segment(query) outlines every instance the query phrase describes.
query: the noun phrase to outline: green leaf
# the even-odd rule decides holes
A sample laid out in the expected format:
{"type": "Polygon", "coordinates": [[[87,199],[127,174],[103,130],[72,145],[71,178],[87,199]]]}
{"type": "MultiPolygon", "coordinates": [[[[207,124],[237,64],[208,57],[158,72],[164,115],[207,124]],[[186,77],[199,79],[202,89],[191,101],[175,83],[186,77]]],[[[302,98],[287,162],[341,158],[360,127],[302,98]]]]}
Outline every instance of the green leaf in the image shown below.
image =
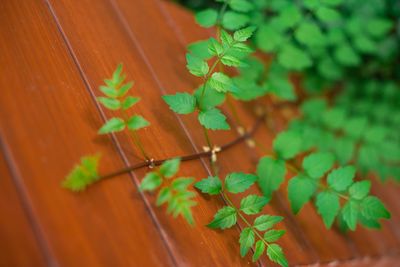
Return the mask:
{"type": "Polygon", "coordinates": [[[230,77],[229,77],[223,73],[219,72],[215,72],[210,79],[209,82],[210,87],[214,89],[219,92],[223,92],[234,91],[234,85],[230,77]]]}
{"type": "Polygon", "coordinates": [[[391,216],[390,212],[389,212],[381,201],[377,197],[373,196],[368,196],[363,199],[360,204],[361,214],[368,219],[377,219],[382,218],[389,219],[391,216]]]}
{"type": "Polygon", "coordinates": [[[243,258],[248,252],[253,245],[255,241],[255,234],[252,228],[248,227],[247,227],[243,229],[240,235],[239,244],[240,242],[240,253],[243,258]]]}
{"type": "Polygon", "coordinates": [[[285,45],[279,53],[278,56],[278,61],[281,65],[289,70],[292,70],[299,71],[309,67],[313,64],[312,63],[310,56],[303,50],[291,45],[285,45]]]}
{"type": "Polygon", "coordinates": [[[275,27],[269,23],[264,23],[266,24],[262,24],[256,33],[255,38],[256,43],[258,48],[263,51],[266,52],[274,52],[284,43],[285,39],[284,40],[285,37],[281,30],[276,27],[275,27]]]}
{"type": "Polygon", "coordinates": [[[331,228],[332,225],[336,217],[340,210],[340,204],[338,195],[336,193],[329,191],[324,191],[320,193],[319,193],[316,198],[316,205],[318,213],[321,215],[325,225],[327,228],[331,228]]]}
{"type": "Polygon", "coordinates": [[[235,32],[234,33],[233,37],[235,41],[242,42],[243,42],[250,38],[253,34],[257,27],[251,26],[239,30],[235,32]]]}
{"type": "Polygon", "coordinates": [[[341,14],[337,11],[335,9],[322,6],[323,7],[318,8],[316,12],[316,15],[319,20],[326,23],[330,23],[337,22],[341,20],[341,14]]]}
{"type": "Polygon", "coordinates": [[[337,61],[343,65],[348,66],[355,66],[359,65],[361,60],[359,56],[350,45],[345,44],[341,44],[343,45],[338,46],[334,52],[334,56],[337,61]]]}
{"type": "Polygon", "coordinates": [[[250,215],[251,215],[259,213],[268,202],[268,199],[262,196],[253,195],[249,195],[241,200],[240,208],[245,214],[250,215]]]}
{"type": "Polygon", "coordinates": [[[98,133],[101,134],[107,134],[109,133],[122,131],[125,127],[125,123],[122,119],[113,117],[109,120],[99,129],[98,133]]]}
{"type": "Polygon", "coordinates": [[[300,9],[295,4],[291,4],[280,10],[280,13],[278,17],[278,21],[280,25],[285,28],[290,28],[294,26],[302,20],[302,14],[300,9]]]}
{"type": "Polygon", "coordinates": [[[121,106],[121,104],[119,100],[118,99],[103,97],[98,97],[97,99],[102,105],[108,109],[113,110],[118,110],[121,106]]]}
{"type": "Polygon", "coordinates": [[[165,102],[169,105],[170,109],[179,114],[188,114],[194,112],[196,108],[196,98],[188,93],[177,93],[174,95],[166,95],[162,96],[165,102]]]}
{"type": "Polygon", "coordinates": [[[114,98],[118,97],[118,91],[114,88],[107,86],[100,86],[99,88],[105,95],[109,97],[114,98]]]}
{"type": "Polygon", "coordinates": [[[273,148],[280,158],[285,159],[290,159],[296,156],[301,150],[302,141],[299,133],[291,131],[286,131],[278,134],[273,143],[273,148]]]}
{"type": "Polygon", "coordinates": [[[224,65],[234,67],[239,67],[243,65],[243,62],[238,59],[238,58],[231,55],[225,54],[221,59],[221,61],[224,65]]]}
{"type": "Polygon", "coordinates": [[[213,130],[229,130],[230,128],[229,124],[226,121],[226,117],[221,112],[221,111],[215,108],[213,108],[208,110],[202,111],[200,112],[198,117],[200,124],[204,126],[205,128],[213,130]]]}
{"type": "Polygon", "coordinates": [[[196,185],[193,185],[203,193],[206,193],[212,195],[216,195],[220,193],[222,188],[222,184],[220,179],[216,176],[209,176],[209,177],[200,181],[194,184],[196,185]]]}
{"type": "Polygon", "coordinates": [[[188,53],[189,54],[186,54],[187,65],[186,66],[190,73],[191,73],[196,76],[200,77],[204,76],[208,73],[209,69],[209,67],[207,63],[201,59],[192,55],[188,53]]]}
{"type": "Polygon", "coordinates": [[[366,197],[369,193],[371,186],[371,182],[367,180],[364,181],[356,182],[350,186],[349,191],[349,193],[350,197],[354,199],[361,200],[366,197]]]}
{"type": "Polygon", "coordinates": [[[171,184],[171,189],[178,191],[186,191],[188,186],[192,184],[195,180],[193,177],[182,177],[174,179],[172,183],[171,184]]]}
{"type": "Polygon", "coordinates": [[[133,115],[132,117],[128,119],[127,123],[127,127],[131,130],[136,130],[149,126],[150,124],[148,121],[141,116],[139,115],[133,115]]]}
{"type": "Polygon", "coordinates": [[[358,205],[354,201],[350,200],[344,205],[344,206],[341,212],[342,212],[343,219],[347,225],[349,229],[354,231],[356,228],[357,220],[358,214],[359,216],[358,205]]]}
{"type": "Polygon", "coordinates": [[[232,193],[239,193],[243,192],[256,182],[257,178],[258,177],[252,174],[247,174],[239,172],[237,173],[232,173],[226,176],[225,181],[225,186],[226,190],[232,193]]]}
{"type": "Polygon", "coordinates": [[[203,92],[203,86],[201,86],[195,91],[194,95],[198,104],[199,107],[202,111],[211,109],[221,104],[225,101],[225,93],[219,92],[215,90],[204,90],[204,95],[203,92]]]}
{"type": "Polygon", "coordinates": [[[288,79],[288,77],[280,77],[276,75],[270,75],[268,80],[267,81],[267,85],[269,90],[277,96],[282,99],[291,101],[296,100],[296,95],[294,90],[295,90],[293,85],[288,79]]]}
{"type": "Polygon", "coordinates": [[[303,164],[302,165],[304,169],[311,178],[318,179],[322,177],[327,171],[331,169],[334,163],[334,156],[330,153],[325,153],[322,152],[318,153],[313,153],[309,155],[303,160],[303,164]]]}
{"type": "Polygon", "coordinates": [[[254,220],[254,224],[253,224],[256,229],[260,231],[264,231],[271,228],[276,224],[283,220],[283,217],[279,216],[261,215],[254,220]]]}
{"type": "Polygon", "coordinates": [[[297,214],[303,206],[305,204],[310,200],[314,193],[316,189],[316,181],[309,178],[300,174],[289,181],[288,188],[288,195],[291,206],[293,213],[297,214]]]}
{"type": "Polygon", "coordinates": [[[210,54],[215,56],[219,56],[224,52],[224,48],[223,47],[216,39],[212,38],[210,38],[208,42],[208,50],[210,54]]]}
{"type": "Polygon", "coordinates": [[[120,87],[118,91],[118,97],[122,97],[132,88],[133,84],[133,82],[129,82],[125,84],[120,87]]]}
{"type": "Polygon", "coordinates": [[[320,29],[317,25],[317,24],[307,22],[303,22],[296,30],[295,32],[295,36],[298,41],[303,44],[311,47],[318,46],[323,46],[325,43],[325,39],[320,29]]]}
{"type": "Polygon", "coordinates": [[[122,63],[119,63],[116,69],[113,73],[112,78],[112,82],[113,80],[114,84],[117,84],[121,82],[121,78],[122,78],[121,76],[123,65],[122,63]]]}
{"type": "Polygon", "coordinates": [[[210,53],[208,48],[209,44],[209,40],[203,40],[201,41],[195,42],[188,45],[187,48],[190,53],[191,54],[200,59],[205,60],[210,59],[212,56],[212,54],[210,53]]]}
{"type": "Polygon", "coordinates": [[[62,184],[63,187],[75,192],[79,192],[87,188],[86,187],[95,182],[99,179],[98,172],[98,163],[101,155],[94,155],[92,156],[86,156],[81,158],[81,163],[74,166],[72,170],[66,177],[62,184]]]}
{"type": "Polygon", "coordinates": [[[125,100],[123,101],[121,106],[123,110],[127,110],[128,109],[134,105],[141,100],[140,99],[139,97],[127,96],[125,100]]]}
{"type": "Polygon", "coordinates": [[[172,191],[171,188],[167,187],[162,187],[159,192],[157,197],[156,204],[157,206],[161,206],[163,204],[167,202],[171,199],[172,195],[172,191]]]}
{"type": "Polygon", "coordinates": [[[345,166],[347,167],[343,167],[336,169],[329,173],[327,181],[330,188],[340,192],[344,191],[353,183],[353,179],[355,175],[356,169],[352,166],[345,166]]]}
{"type": "Polygon", "coordinates": [[[218,17],[218,13],[216,10],[212,9],[206,9],[204,10],[199,12],[195,14],[195,19],[198,24],[206,28],[208,28],[214,26],[217,22],[218,17]]]}
{"type": "Polygon", "coordinates": [[[274,242],[278,240],[285,234],[285,230],[268,230],[264,235],[264,239],[268,242],[274,242]]]}
{"type": "Polygon", "coordinates": [[[158,173],[154,172],[151,172],[147,173],[141,182],[139,189],[142,191],[153,191],[157,188],[162,184],[162,179],[160,175],[158,173]]]}
{"type": "Polygon", "coordinates": [[[232,36],[224,30],[222,29],[221,28],[220,36],[222,44],[225,50],[226,49],[227,49],[233,45],[234,41],[232,36]]]}
{"type": "Polygon", "coordinates": [[[171,178],[172,177],[178,172],[180,164],[180,158],[173,158],[175,159],[166,160],[160,167],[160,174],[165,177],[167,178],[171,178]]]}
{"type": "Polygon", "coordinates": [[[275,244],[269,244],[267,248],[267,254],[270,260],[282,266],[287,267],[288,265],[288,263],[283,252],[281,247],[279,245],[275,244]]]}
{"type": "Polygon", "coordinates": [[[241,12],[246,12],[250,11],[254,9],[254,5],[250,2],[246,0],[231,0],[229,3],[230,8],[233,10],[241,12]]]}
{"type": "Polygon", "coordinates": [[[376,18],[374,19],[369,20],[365,23],[367,23],[366,27],[368,32],[371,36],[378,37],[382,37],[386,35],[391,29],[393,27],[393,23],[389,18],[387,19],[376,18]]]}
{"type": "Polygon", "coordinates": [[[223,16],[222,21],[222,25],[225,29],[232,30],[236,30],[244,26],[249,23],[250,19],[248,16],[243,14],[231,11],[227,11],[223,16]]]}
{"type": "Polygon", "coordinates": [[[222,208],[214,215],[214,219],[207,225],[209,228],[216,229],[218,228],[223,229],[229,228],[236,224],[237,219],[237,215],[236,211],[233,207],[227,206],[222,208]]]}
{"type": "Polygon", "coordinates": [[[267,198],[271,198],[273,192],[277,190],[283,182],[286,174],[285,162],[281,160],[276,160],[269,157],[264,157],[260,159],[260,160],[257,166],[258,185],[259,185],[263,193],[267,198]]]}
{"type": "Polygon", "coordinates": [[[265,245],[263,241],[262,240],[258,240],[255,245],[255,249],[252,259],[253,262],[256,262],[261,256],[264,253],[265,249],[265,245]]]}

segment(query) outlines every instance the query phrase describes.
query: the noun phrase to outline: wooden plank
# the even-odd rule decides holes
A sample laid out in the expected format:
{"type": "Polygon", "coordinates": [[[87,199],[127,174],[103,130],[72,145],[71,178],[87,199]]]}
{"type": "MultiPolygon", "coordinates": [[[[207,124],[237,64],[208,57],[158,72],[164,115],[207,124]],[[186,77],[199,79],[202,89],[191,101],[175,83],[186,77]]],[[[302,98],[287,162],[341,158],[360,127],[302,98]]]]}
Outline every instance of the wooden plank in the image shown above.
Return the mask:
{"type": "MultiPolygon", "coordinates": [[[[104,77],[110,74],[118,62],[123,61],[129,79],[134,79],[136,84],[132,93],[141,97],[141,102],[134,107],[134,112],[141,114],[151,122],[152,126],[139,133],[140,137],[151,156],[156,159],[192,153],[193,149],[190,140],[174,115],[163,102],[158,85],[147,68],[140,51],[135,46],[108,1],[96,1],[95,5],[90,1],[49,1],[49,5],[58,21],[60,28],[64,35],[89,87],[95,95],[101,95],[97,88],[101,84],[104,77]]],[[[190,227],[181,219],[176,220],[165,214],[165,210],[154,206],[154,196],[149,194],[148,199],[160,224],[164,236],[179,265],[189,264],[195,266],[230,266],[247,265],[251,258],[241,259],[238,253],[239,249],[237,240],[238,234],[237,228],[233,228],[222,235],[203,226],[207,223],[221,205],[221,199],[208,199],[199,198],[199,205],[194,210],[197,227],[190,227]]],[[[125,134],[118,134],[117,140],[130,163],[135,163],[142,160],[133,154],[139,154],[129,137],[125,134]],[[132,150],[137,152],[132,154],[132,150]]],[[[183,163],[180,174],[187,176],[203,177],[208,176],[200,162],[183,163]]],[[[135,172],[135,180],[139,181],[144,174],[144,170],[135,172]]],[[[112,116],[110,112],[104,111],[107,116],[112,116]]]]}
{"type": "Polygon", "coordinates": [[[45,257],[45,253],[40,246],[39,237],[35,233],[23,203],[14,184],[9,170],[5,160],[2,154],[0,154],[0,186],[1,190],[0,199],[0,249],[1,253],[0,262],[0,266],[13,266],[17,267],[30,266],[45,266],[46,261],[45,257]]]}
{"type": "Polygon", "coordinates": [[[101,164],[103,171],[114,170],[122,166],[119,155],[110,142],[109,137],[95,137],[98,126],[102,124],[92,98],[86,90],[77,70],[67,50],[45,3],[40,1],[30,0],[19,2],[6,0],[0,2],[0,49],[2,53],[0,60],[0,85],[2,89],[0,100],[0,129],[11,168],[17,169],[22,191],[30,202],[35,219],[43,230],[44,238],[50,250],[49,261],[52,266],[170,266],[175,265],[141,196],[133,187],[128,175],[112,181],[106,181],[93,188],[86,193],[74,194],[60,187],[60,182],[81,155],[100,151],[104,156],[101,164]]]}

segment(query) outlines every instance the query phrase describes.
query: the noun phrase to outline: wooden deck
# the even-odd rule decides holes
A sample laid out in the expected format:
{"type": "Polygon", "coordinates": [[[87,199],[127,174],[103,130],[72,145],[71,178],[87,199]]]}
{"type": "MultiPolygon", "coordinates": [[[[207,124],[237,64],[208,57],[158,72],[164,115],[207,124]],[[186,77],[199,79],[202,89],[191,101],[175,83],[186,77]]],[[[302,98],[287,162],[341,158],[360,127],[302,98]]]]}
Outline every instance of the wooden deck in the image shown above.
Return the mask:
{"type": "MultiPolygon", "coordinates": [[[[159,0],[1,0],[0,5],[0,220],[0,266],[139,266],[272,266],[265,256],[256,264],[252,264],[250,257],[240,259],[238,238],[239,226],[223,232],[210,230],[203,226],[223,204],[222,199],[198,197],[199,205],[193,210],[197,226],[192,228],[181,219],[175,220],[154,204],[154,196],[138,192],[137,186],[145,170],[139,171],[99,183],[83,193],[73,194],[60,187],[61,181],[81,155],[99,152],[103,154],[101,171],[112,171],[141,160],[127,134],[97,137],[96,131],[106,118],[112,115],[96,103],[95,97],[99,95],[98,87],[119,62],[123,62],[129,80],[135,80],[134,94],[142,96],[142,101],[134,108],[153,124],[140,133],[148,152],[156,159],[192,153],[201,149],[204,142],[196,120],[189,116],[175,116],[161,99],[162,94],[193,89],[199,81],[189,75],[185,68],[185,44],[211,35],[194,24],[192,16],[181,8],[159,0]]],[[[307,205],[297,217],[289,212],[285,189],[280,191],[264,212],[286,217],[282,227],[288,231],[280,243],[284,248],[291,266],[315,264],[334,266],[400,266],[400,220],[399,187],[390,182],[382,186],[375,180],[372,192],[383,199],[392,213],[392,219],[384,224],[383,231],[368,231],[361,228],[347,235],[326,230],[312,205],[307,205]]],[[[255,171],[254,158],[261,157],[261,152],[240,144],[225,152],[219,159],[223,174],[234,171],[255,171]]],[[[211,172],[206,161],[193,161],[182,164],[181,174],[204,178],[211,172]]],[[[256,139],[270,147],[271,135],[265,127],[257,130],[256,139]]],[[[213,136],[219,145],[237,137],[235,131],[213,136]]],[[[240,115],[249,128],[255,119],[244,105],[240,110],[240,115]]]]}

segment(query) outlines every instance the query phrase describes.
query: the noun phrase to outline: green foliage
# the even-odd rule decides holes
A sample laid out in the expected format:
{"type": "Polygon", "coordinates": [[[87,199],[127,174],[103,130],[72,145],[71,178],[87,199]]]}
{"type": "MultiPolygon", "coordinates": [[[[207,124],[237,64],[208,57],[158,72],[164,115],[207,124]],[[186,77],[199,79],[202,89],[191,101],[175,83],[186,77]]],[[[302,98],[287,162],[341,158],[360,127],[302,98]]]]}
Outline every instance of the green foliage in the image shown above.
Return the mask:
{"type": "Polygon", "coordinates": [[[201,191],[202,193],[206,193],[211,195],[215,195],[221,193],[222,188],[222,184],[220,179],[217,177],[215,176],[211,176],[207,178],[200,181],[195,184],[195,187],[201,191]]]}
{"type": "Polygon", "coordinates": [[[229,124],[226,122],[226,118],[219,109],[215,108],[213,108],[208,110],[202,111],[199,114],[198,119],[201,125],[203,125],[206,129],[217,130],[229,130],[230,128],[229,124]]]}
{"type": "Polygon", "coordinates": [[[66,177],[62,184],[63,187],[75,192],[83,191],[85,189],[91,184],[99,180],[98,169],[98,163],[101,155],[93,155],[91,156],[86,156],[81,158],[81,162],[75,166],[72,170],[66,177]]]}
{"type": "Polygon", "coordinates": [[[224,229],[229,228],[236,224],[237,220],[237,212],[235,208],[228,206],[221,208],[214,216],[214,218],[207,226],[214,229],[224,229]]]}
{"type": "Polygon", "coordinates": [[[167,95],[163,96],[164,101],[169,105],[170,109],[179,114],[188,114],[194,112],[196,108],[196,98],[193,96],[187,93],[178,93],[174,95],[167,95]]]}
{"type": "Polygon", "coordinates": [[[275,159],[268,157],[264,157],[259,160],[257,167],[258,184],[265,197],[271,198],[273,192],[277,190],[283,182],[285,177],[286,172],[285,163],[283,160],[275,159]]]}
{"type": "Polygon", "coordinates": [[[239,193],[243,192],[256,182],[257,178],[257,176],[251,174],[239,173],[232,173],[228,175],[227,174],[225,181],[225,189],[230,192],[233,193],[239,193]]]}

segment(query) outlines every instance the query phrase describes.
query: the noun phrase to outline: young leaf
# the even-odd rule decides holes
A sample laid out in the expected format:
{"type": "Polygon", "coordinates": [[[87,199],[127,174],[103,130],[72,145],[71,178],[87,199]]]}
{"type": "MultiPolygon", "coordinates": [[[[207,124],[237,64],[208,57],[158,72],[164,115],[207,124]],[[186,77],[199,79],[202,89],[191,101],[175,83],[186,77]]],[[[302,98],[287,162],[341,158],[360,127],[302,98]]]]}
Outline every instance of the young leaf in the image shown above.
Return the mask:
{"type": "Polygon", "coordinates": [[[121,104],[119,100],[118,99],[103,97],[98,97],[97,99],[102,105],[108,109],[113,110],[118,110],[121,106],[121,104]]]}
{"type": "Polygon", "coordinates": [[[250,17],[244,14],[231,11],[226,11],[222,19],[222,25],[225,29],[232,30],[236,30],[244,26],[250,21],[250,17]]]}
{"type": "Polygon", "coordinates": [[[200,124],[204,126],[205,128],[213,130],[229,130],[230,128],[229,124],[226,121],[226,117],[221,112],[221,111],[215,108],[213,108],[208,110],[202,111],[200,112],[198,117],[200,124]]]}
{"type": "Polygon", "coordinates": [[[218,17],[218,13],[216,10],[212,9],[207,9],[196,13],[195,18],[196,22],[200,25],[206,28],[208,28],[214,26],[217,22],[218,17]]]}
{"type": "Polygon", "coordinates": [[[251,1],[243,0],[230,0],[229,3],[230,8],[233,10],[241,12],[248,12],[254,9],[254,6],[252,2],[251,1]]]}
{"type": "Polygon", "coordinates": [[[340,210],[340,204],[338,195],[336,193],[329,191],[323,191],[318,194],[316,198],[316,204],[318,212],[321,215],[325,225],[327,228],[331,228],[332,225],[336,217],[340,210]]]}
{"type": "Polygon", "coordinates": [[[223,92],[234,91],[234,85],[231,79],[226,75],[220,72],[214,72],[209,82],[210,87],[214,89],[219,92],[223,92]]]}
{"type": "Polygon", "coordinates": [[[159,171],[161,175],[167,178],[170,178],[176,174],[179,169],[180,163],[180,158],[173,158],[175,159],[166,160],[161,166],[159,171]]]}
{"type": "Polygon", "coordinates": [[[152,191],[159,187],[161,185],[162,181],[162,179],[158,173],[154,172],[151,172],[147,173],[141,182],[139,189],[142,191],[152,191]]]}
{"type": "Polygon", "coordinates": [[[200,86],[195,92],[194,95],[198,104],[198,106],[201,111],[205,111],[214,108],[219,105],[223,103],[225,99],[225,93],[219,92],[215,90],[204,90],[204,94],[203,91],[204,86],[200,86]]]}
{"type": "Polygon", "coordinates": [[[287,267],[288,267],[288,263],[283,253],[282,249],[279,245],[275,244],[269,244],[267,248],[267,254],[270,260],[282,266],[287,267]]]}
{"type": "Polygon", "coordinates": [[[383,218],[388,219],[392,216],[391,215],[382,202],[376,197],[372,196],[368,196],[362,200],[360,205],[361,213],[362,215],[368,219],[376,219],[383,218]]]}
{"type": "Polygon", "coordinates": [[[234,67],[239,67],[244,65],[242,61],[236,57],[231,55],[224,55],[221,59],[221,61],[224,65],[234,67]]]}
{"type": "Polygon", "coordinates": [[[220,179],[216,176],[209,176],[209,177],[200,181],[194,184],[196,185],[193,185],[203,193],[206,193],[211,195],[215,195],[220,193],[222,188],[222,184],[220,179]]]}
{"type": "Polygon", "coordinates": [[[127,123],[127,127],[131,130],[136,130],[149,126],[150,124],[148,121],[141,116],[139,115],[135,115],[128,119],[127,123]]]}
{"type": "Polygon", "coordinates": [[[171,199],[172,195],[172,193],[171,188],[167,187],[162,187],[159,192],[157,197],[156,204],[157,206],[161,206],[163,204],[167,202],[171,199]]]}
{"type": "Polygon", "coordinates": [[[267,231],[264,235],[264,239],[268,242],[274,242],[278,240],[285,234],[285,230],[273,230],[275,229],[267,231]]]}
{"type": "Polygon", "coordinates": [[[297,132],[289,131],[285,131],[287,132],[282,132],[278,134],[273,143],[273,147],[280,158],[285,159],[290,159],[294,157],[301,151],[301,147],[302,143],[301,136],[297,132]]]}
{"type": "Polygon", "coordinates": [[[186,54],[187,65],[186,65],[189,72],[196,76],[200,77],[204,76],[208,73],[209,69],[209,67],[207,63],[201,59],[194,56],[188,53],[189,54],[186,54]]]}
{"type": "Polygon", "coordinates": [[[336,169],[329,173],[327,181],[330,188],[340,192],[344,191],[353,183],[353,179],[355,175],[355,168],[351,166],[345,166],[347,167],[343,167],[336,169]]]}
{"type": "Polygon", "coordinates": [[[248,189],[251,185],[253,185],[257,179],[257,176],[251,174],[239,173],[230,173],[225,179],[225,186],[226,190],[232,193],[238,193],[243,192],[248,189]]]}
{"type": "Polygon", "coordinates": [[[334,163],[334,156],[330,153],[324,153],[320,152],[322,153],[313,153],[308,156],[303,160],[303,164],[302,165],[304,169],[310,177],[316,179],[320,178],[330,169],[331,169],[334,163]]]}
{"type": "Polygon", "coordinates": [[[118,91],[118,97],[122,97],[132,88],[133,84],[133,82],[129,82],[125,84],[120,87],[118,91]]]}
{"type": "Polygon", "coordinates": [[[312,65],[312,61],[310,57],[305,51],[298,48],[292,45],[285,45],[281,50],[278,55],[278,62],[284,67],[289,70],[294,70],[299,71],[309,67],[312,65]]]}
{"type": "Polygon", "coordinates": [[[252,259],[253,262],[256,262],[261,256],[264,253],[265,249],[265,244],[262,240],[258,240],[255,245],[255,249],[252,259]]]}
{"type": "Polygon", "coordinates": [[[122,119],[113,117],[109,120],[99,129],[98,133],[101,134],[106,134],[114,132],[122,131],[125,127],[125,123],[122,119]]]}
{"type": "Polygon", "coordinates": [[[231,35],[224,30],[222,28],[221,33],[221,38],[220,36],[222,44],[225,49],[229,48],[234,42],[234,41],[231,35]]]}
{"type": "Polygon", "coordinates": [[[347,226],[349,229],[354,231],[356,229],[357,219],[357,218],[359,214],[358,207],[357,203],[351,200],[349,200],[344,206],[341,212],[342,212],[343,219],[347,225],[347,226]]]}
{"type": "Polygon", "coordinates": [[[114,88],[107,86],[101,86],[99,87],[100,91],[101,91],[108,97],[114,98],[118,97],[118,91],[114,88]]]}
{"type": "Polygon", "coordinates": [[[214,215],[214,219],[207,225],[209,228],[216,229],[218,228],[223,229],[229,228],[236,224],[237,219],[237,215],[236,211],[233,207],[227,206],[226,206],[222,208],[214,215]]]}
{"type": "Polygon", "coordinates": [[[248,227],[247,227],[243,229],[240,235],[239,244],[240,242],[240,253],[243,258],[248,252],[253,245],[255,241],[255,234],[252,228],[248,227]]]}
{"type": "Polygon", "coordinates": [[[210,54],[215,56],[219,56],[224,52],[224,48],[223,47],[216,39],[212,38],[210,38],[208,42],[208,50],[210,54]]]}
{"type": "Polygon", "coordinates": [[[241,200],[240,208],[245,214],[250,215],[259,213],[268,202],[268,199],[262,196],[253,195],[249,195],[241,200]]]}
{"type": "Polygon", "coordinates": [[[191,54],[203,60],[207,60],[211,58],[212,56],[208,49],[209,41],[210,40],[201,40],[203,41],[199,41],[189,44],[187,47],[187,48],[190,53],[191,54]]]}
{"type": "Polygon", "coordinates": [[[78,192],[83,190],[89,185],[93,183],[99,179],[98,174],[98,164],[100,157],[99,155],[94,155],[92,156],[86,156],[81,158],[81,163],[75,166],[72,171],[68,174],[62,184],[63,187],[75,192],[78,192]]]}
{"type": "Polygon", "coordinates": [[[121,106],[123,110],[126,110],[130,108],[138,102],[140,101],[140,98],[139,97],[127,96],[125,100],[123,101],[121,106]]]}
{"type": "Polygon", "coordinates": [[[166,95],[162,96],[165,102],[169,105],[170,109],[179,114],[188,114],[194,112],[196,107],[196,99],[194,96],[187,93],[177,93],[174,95],[166,95]]]}
{"type": "Polygon", "coordinates": [[[279,189],[280,185],[283,183],[286,172],[285,163],[281,160],[276,160],[269,157],[264,157],[260,159],[260,160],[257,166],[258,185],[259,185],[265,197],[270,198],[272,194],[275,190],[279,189]]]}
{"type": "Polygon", "coordinates": [[[351,198],[359,200],[361,200],[366,197],[369,193],[371,186],[371,182],[367,180],[363,180],[365,181],[356,182],[350,186],[349,190],[349,194],[351,198]]]}
{"type": "Polygon", "coordinates": [[[260,231],[264,231],[273,227],[274,225],[283,220],[283,217],[279,216],[261,215],[255,219],[254,222],[253,226],[258,230],[260,231]]]}
{"type": "Polygon", "coordinates": [[[257,27],[251,26],[239,30],[235,32],[234,33],[233,37],[235,41],[242,42],[243,42],[250,38],[253,34],[256,28],[257,27]]]}
{"type": "Polygon", "coordinates": [[[171,189],[178,191],[186,191],[188,186],[193,183],[195,179],[192,177],[182,177],[174,179],[172,183],[171,184],[171,189]]]}
{"type": "Polygon", "coordinates": [[[288,188],[288,195],[291,206],[293,213],[297,214],[303,206],[303,205],[307,203],[313,195],[316,189],[316,182],[310,178],[306,176],[300,174],[289,181],[288,188]]]}

